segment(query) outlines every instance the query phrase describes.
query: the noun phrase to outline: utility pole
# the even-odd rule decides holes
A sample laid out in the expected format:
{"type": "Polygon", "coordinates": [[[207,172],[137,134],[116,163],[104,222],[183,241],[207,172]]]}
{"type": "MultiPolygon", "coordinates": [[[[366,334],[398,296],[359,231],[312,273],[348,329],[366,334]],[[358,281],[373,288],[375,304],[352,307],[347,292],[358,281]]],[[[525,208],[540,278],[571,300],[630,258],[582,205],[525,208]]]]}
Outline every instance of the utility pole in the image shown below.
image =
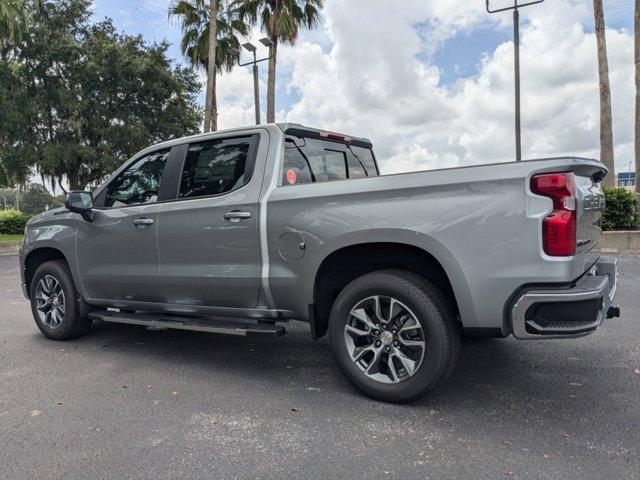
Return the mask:
{"type": "Polygon", "coordinates": [[[272,53],[271,49],[274,44],[266,37],[259,40],[264,46],[269,48],[269,56],[258,60],[256,54],[257,49],[256,46],[248,42],[242,46],[253,55],[253,60],[245,63],[240,63],[240,51],[235,48],[235,53],[238,57],[238,66],[243,66],[252,65],[254,85],[254,94],[255,116],[256,126],[261,123],[260,103],[259,80],[259,76],[258,63],[266,61],[270,59],[272,53]]]}
{"type": "Polygon", "coordinates": [[[516,161],[522,161],[522,142],[521,119],[521,92],[520,69],[520,21],[519,8],[541,3],[545,0],[522,1],[514,0],[514,5],[495,9],[491,9],[490,0],[486,0],[486,8],[488,13],[492,14],[506,11],[513,10],[514,51],[514,66],[515,88],[515,133],[516,155],[516,161]]]}
{"type": "Polygon", "coordinates": [[[255,56],[255,51],[254,53],[253,75],[254,83],[254,97],[255,113],[255,117],[256,125],[259,125],[261,123],[260,114],[260,105],[259,82],[259,74],[258,67],[255,56]]]}

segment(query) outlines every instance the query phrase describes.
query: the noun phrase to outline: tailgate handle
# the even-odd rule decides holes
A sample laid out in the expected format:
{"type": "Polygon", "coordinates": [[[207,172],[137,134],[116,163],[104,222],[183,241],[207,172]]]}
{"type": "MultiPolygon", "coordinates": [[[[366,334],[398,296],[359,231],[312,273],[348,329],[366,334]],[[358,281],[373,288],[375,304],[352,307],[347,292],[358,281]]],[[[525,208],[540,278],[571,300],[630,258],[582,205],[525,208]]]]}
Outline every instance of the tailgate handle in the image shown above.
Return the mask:
{"type": "Polygon", "coordinates": [[[602,181],[605,177],[608,174],[603,170],[599,170],[592,175],[591,178],[594,183],[598,183],[602,181]]]}

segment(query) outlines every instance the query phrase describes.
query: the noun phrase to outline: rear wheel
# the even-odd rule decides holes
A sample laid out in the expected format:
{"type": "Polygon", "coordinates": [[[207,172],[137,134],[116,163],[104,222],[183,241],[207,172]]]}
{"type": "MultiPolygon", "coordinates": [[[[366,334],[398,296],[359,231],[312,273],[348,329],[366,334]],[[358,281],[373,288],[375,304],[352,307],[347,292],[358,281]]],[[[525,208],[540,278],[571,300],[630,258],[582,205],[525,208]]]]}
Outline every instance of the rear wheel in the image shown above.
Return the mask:
{"type": "Polygon", "coordinates": [[[80,336],[87,332],[91,326],[91,319],[80,316],[78,304],[78,294],[67,264],[62,259],[46,262],[39,266],[34,275],[30,287],[31,307],[34,318],[38,327],[47,338],[58,340],[64,340],[80,336]]]}
{"type": "Polygon", "coordinates": [[[331,341],[338,365],[349,380],[360,390],[371,397],[388,402],[405,402],[413,400],[432,390],[449,376],[455,367],[460,343],[460,328],[451,307],[439,289],[421,277],[410,272],[389,270],[371,273],[354,280],[340,293],[333,306],[330,318],[330,331],[331,341]]]}

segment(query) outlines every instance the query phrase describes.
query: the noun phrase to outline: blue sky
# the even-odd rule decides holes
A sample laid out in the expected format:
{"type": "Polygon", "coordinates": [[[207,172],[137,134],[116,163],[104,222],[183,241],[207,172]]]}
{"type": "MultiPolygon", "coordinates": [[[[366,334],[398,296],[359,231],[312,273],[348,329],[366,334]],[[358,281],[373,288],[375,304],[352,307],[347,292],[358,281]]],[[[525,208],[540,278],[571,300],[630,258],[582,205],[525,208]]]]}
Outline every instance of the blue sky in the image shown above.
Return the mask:
{"type": "MultiPolygon", "coordinates": [[[[140,34],[149,42],[166,40],[171,43],[168,55],[177,62],[186,63],[179,50],[180,28],[178,21],[167,17],[168,0],[143,0],[135,2],[124,0],[95,0],[94,5],[94,19],[100,20],[106,17],[111,18],[118,29],[128,34],[140,34]]],[[[501,43],[511,40],[513,34],[510,26],[498,28],[493,25],[471,30],[461,31],[451,38],[446,40],[431,59],[440,68],[442,84],[450,84],[461,78],[476,75],[483,55],[493,51],[501,43]]],[[[618,29],[622,28],[633,29],[632,0],[609,0],[604,3],[608,9],[607,20],[608,26],[618,29]]],[[[286,110],[300,98],[296,91],[289,91],[280,84],[278,95],[278,107],[286,110]]],[[[426,55],[417,55],[418,60],[427,60],[426,55]]],[[[585,31],[594,30],[586,24],[585,31]]],[[[418,25],[414,27],[419,31],[422,28],[418,25]]]]}
{"type": "MultiPolygon", "coordinates": [[[[488,17],[482,0],[326,0],[324,25],[313,32],[304,32],[295,47],[280,48],[276,120],[296,121],[372,138],[381,158],[387,158],[392,171],[457,165],[512,158],[513,75],[510,14],[488,17]]],[[[547,0],[544,4],[522,10],[525,157],[573,154],[594,157],[598,155],[597,123],[598,111],[595,43],[591,0],[547,0]]],[[[631,126],[633,96],[631,87],[633,0],[604,0],[609,41],[617,165],[625,169],[632,155],[631,126]]],[[[169,0],[95,0],[93,9],[95,21],[110,17],[118,29],[128,34],[141,34],[147,42],[167,40],[171,45],[168,55],[177,62],[185,62],[179,51],[180,29],[178,22],[167,18],[169,0]]],[[[252,122],[252,84],[249,70],[238,69],[222,78],[219,85],[220,123],[223,128],[252,122]]],[[[261,68],[263,107],[267,73],[261,68]]],[[[255,44],[260,33],[255,31],[252,39],[255,44]]]]}

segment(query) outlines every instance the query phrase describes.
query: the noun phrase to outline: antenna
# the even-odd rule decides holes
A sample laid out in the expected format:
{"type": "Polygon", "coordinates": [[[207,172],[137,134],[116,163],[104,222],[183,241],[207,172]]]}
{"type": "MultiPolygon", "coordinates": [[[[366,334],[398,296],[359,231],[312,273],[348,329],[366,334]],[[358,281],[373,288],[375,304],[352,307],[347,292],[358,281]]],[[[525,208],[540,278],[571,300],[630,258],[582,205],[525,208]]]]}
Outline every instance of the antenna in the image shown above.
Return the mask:
{"type": "Polygon", "coordinates": [[[520,70],[520,31],[519,8],[541,3],[545,0],[532,0],[521,3],[517,0],[512,0],[514,3],[510,6],[492,9],[490,5],[490,0],[486,0],[486,8],[488,13],[492,14],[506,11],[513,10],[514,38],[514,62],[515,84],[515,125],[516,147],[516,161],[522,161],[522,149],[521,114],[521,93],[520,70]]]}

